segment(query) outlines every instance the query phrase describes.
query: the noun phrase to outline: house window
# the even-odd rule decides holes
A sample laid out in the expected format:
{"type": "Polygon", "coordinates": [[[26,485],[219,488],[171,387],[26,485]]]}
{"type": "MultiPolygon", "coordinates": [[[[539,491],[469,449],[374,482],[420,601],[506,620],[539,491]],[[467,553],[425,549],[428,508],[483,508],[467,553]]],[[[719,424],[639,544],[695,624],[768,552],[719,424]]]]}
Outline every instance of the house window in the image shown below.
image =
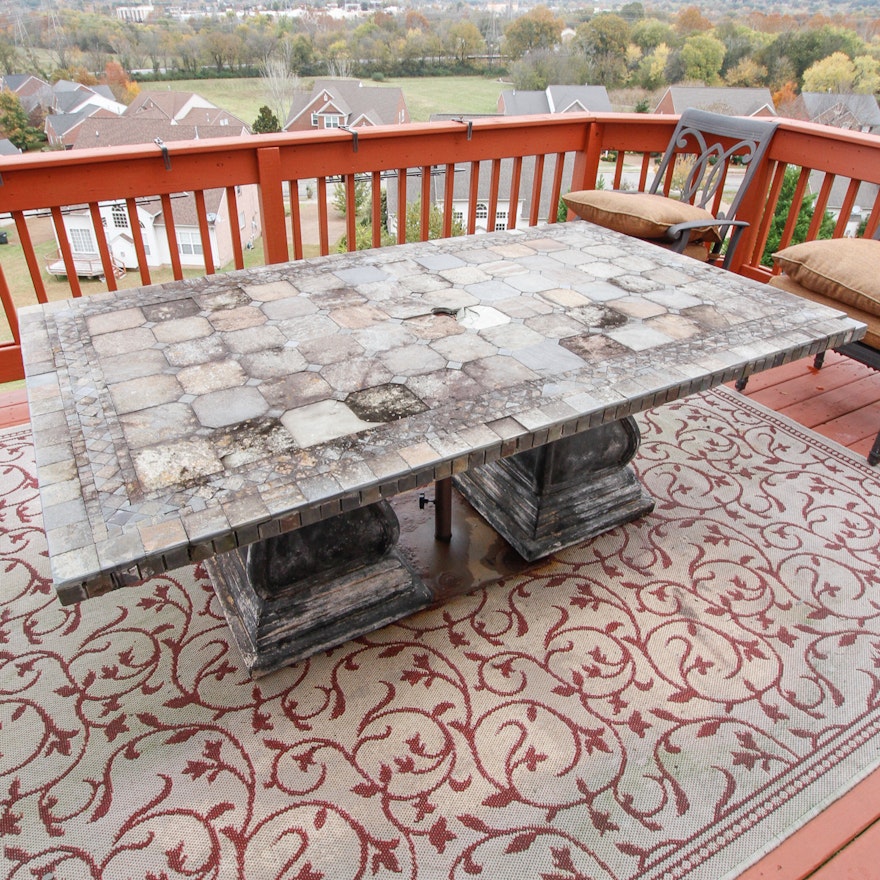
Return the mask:
{"type": "Polygon", "coordinates": [[[114,228],[124,229],[128,228],[128,219],[123,205],[119,204],[114,204],[111,210],[111,216],[114,228]]]}
{"type": "Polygon", "coordinates": [[[319,123],[319,113],[311,113],[311,123],[312,127],[318,127],[319,123]]]}
{"type": "Polygon", "coordinates": [[[495,231],[503,231],[507,229],[508,212],[500,210],[496,212],[496,216],[495,231]]]}
{"type": "Polygon", "coordinates": [[[184,255],[203,255],[203,250],[201,240],[198,233],[185,231],[178,231],[177,236],[179,252],[184,255]]]}
{"type": "Polygon", "coordinates": [[[324,117],[324,128],[338,128],[342,123],[342,117],[334,115],[329,115],[324,117]]]}
{"type": "Polygon", "coordinates": [[[246,222],[245,214],[244,210],[240,210],[238,213],[239,226],[240,230],[245,228],[246,222]]]}
{"type": "Polygon", "coordinates": [[[72,251],[75,253],[95,253],[96,249],[91,229],[71,228],[69,234],[72,251]]]}
{"type": "Polygon", "coordinates": [[[476,206],[475,215],[476,219],[481,220],[488,220],[488,206],[484,203],[478,203],[476,206]]]}

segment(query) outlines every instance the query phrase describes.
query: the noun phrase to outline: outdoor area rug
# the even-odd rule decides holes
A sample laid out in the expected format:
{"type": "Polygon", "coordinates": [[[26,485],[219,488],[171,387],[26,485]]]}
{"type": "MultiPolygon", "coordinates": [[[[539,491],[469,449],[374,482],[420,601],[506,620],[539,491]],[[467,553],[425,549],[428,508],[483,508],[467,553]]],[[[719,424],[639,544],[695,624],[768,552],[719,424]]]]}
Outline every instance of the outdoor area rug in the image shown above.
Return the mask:
{"type": "Polygon", "coordinates": [[[253,682],[243,673],[220,609],[201,566],[69,608],[58,606],[49,577],[28,425],[0,433],[0,875],[9,878],[228,878],[308,880],[393,877],[588,880],[733,877],[877,766],[880,748],[880,482],[876,471],[842,449],[725,388],[652,410],[639,418],[644,438],[635,464],[657,504],[654,513],[492,585],[253,682]]]}

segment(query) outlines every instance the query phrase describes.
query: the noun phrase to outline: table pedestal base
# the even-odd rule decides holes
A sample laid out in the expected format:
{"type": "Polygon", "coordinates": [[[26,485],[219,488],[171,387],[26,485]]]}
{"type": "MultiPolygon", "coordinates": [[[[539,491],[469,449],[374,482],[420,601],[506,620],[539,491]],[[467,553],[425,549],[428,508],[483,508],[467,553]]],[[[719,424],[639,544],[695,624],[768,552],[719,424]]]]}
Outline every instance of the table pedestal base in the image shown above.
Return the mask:
{"type": "Polygon", "coordinates": [[[633,470],[628,465],[638,449],[640,434],[635,420],[629,417],[465,472],[454,478],[456,487],[488,522],[527,560],[532,561],[641,517],[653,509],[654,501],[643,490],[633,470]]]}
{"type": "Polygon", "coordinates": [[[396,516],[386,502],[379,502],[259,543],[204,561],[247,669],[254,676],[262,675],[381,627],[430,605],[430,592],[394,549],[400,532],[396,516]]]}

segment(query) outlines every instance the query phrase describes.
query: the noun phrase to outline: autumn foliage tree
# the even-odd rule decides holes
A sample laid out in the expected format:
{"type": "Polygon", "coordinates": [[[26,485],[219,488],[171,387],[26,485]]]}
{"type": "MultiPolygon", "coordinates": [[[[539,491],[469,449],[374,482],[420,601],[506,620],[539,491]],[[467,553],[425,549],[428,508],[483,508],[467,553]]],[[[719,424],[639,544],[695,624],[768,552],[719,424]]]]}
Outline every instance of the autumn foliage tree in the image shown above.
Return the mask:
{"type": "Polygon", "coordinates": [[[119,102],[128,106],[140,92],[139,85],[131,81],[130,77],[118,61],[108,61],[105,67],[102,83],[110,87],[115,99],[119,102]]]}

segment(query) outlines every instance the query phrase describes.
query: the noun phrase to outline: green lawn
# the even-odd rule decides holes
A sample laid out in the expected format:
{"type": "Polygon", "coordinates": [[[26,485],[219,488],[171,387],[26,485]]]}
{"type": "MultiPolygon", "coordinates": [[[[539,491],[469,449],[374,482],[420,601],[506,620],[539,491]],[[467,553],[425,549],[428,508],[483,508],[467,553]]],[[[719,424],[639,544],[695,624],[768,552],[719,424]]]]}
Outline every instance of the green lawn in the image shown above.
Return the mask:
{"type": "MultiPolygon", "coordinates": [[[[437,112],[464,113],[487,113],[496,111],[497,99],[501,91],[511,86],[497,80],[475,76],[467,77],[451,77],[390,79],[380,83],[364,80],[367,85],[393,86],[402,87],[413,122],[427,121],[430,115],[437,112]]],[[[256,118],[260,107],[268,100],[259,77],[239,79],[206,79],[165,81],[154,83],[146,82],[140,83],[142,90],[170,90],[195,92],[251,125],[256,118]]],[[[310,85],[311,81],[303,80],[303,87],[310,85]]]]}

